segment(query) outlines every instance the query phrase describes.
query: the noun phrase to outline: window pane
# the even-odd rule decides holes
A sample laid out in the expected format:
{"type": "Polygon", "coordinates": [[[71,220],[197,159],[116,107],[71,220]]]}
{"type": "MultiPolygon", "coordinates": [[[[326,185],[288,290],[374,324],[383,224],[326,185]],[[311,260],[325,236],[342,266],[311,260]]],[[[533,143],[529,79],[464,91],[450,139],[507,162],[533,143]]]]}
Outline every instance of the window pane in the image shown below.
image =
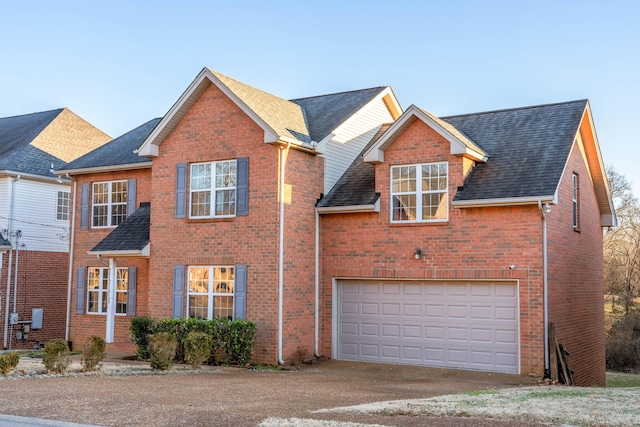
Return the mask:
{"type": "Polygon", "coordinates": [[[401,192],[407,192],[416,190],[416,166],[400,166],[392,168],[392,174],[393,178],[392,185],[392,192],[396,193],[401,192]]]}
{"type": "Polygon", "coordinates": [[[93,183],[93,204],[105,204],[109,202],[108,195],[109,187],[108,183],[93,183]]]}
{"type": "Polygon", "coordinates": [[[225,318],[231,320],[233,319],[233,296],[215,296],[214,299],[214,317],[219,318],[225,318]]]}
{"type": "Polygon", "coordinates": [[[216,188],[224,188],[235,187],[236,183],[236,161],[229,161],[227,162],[220,162],[216,163],[216,188]]]}
{"type": "Polygon", "coordinates": [[[211,163],[205,164],[195,164],[191,166],[191,170],[190,185],[191,190],[196,190],[211,189],[211,163]]]}
{"type": "Polygon", "coordinates": [[[216,215],[235,215],[235,190],[220,190],[216,192],[216,215]]]}
{"type": "Polygon", "coordinates": [[[127,293],[125,292],[118,292],[116,295],[116,314],[126,314],[127,310],[127,293]]]}
{"type": "Polygon", "coordinates": [[[189,317],[192,317],[202,319],[208,319],[208,296],[204,295],[189,295],[189,317]]]}
{"type": "Polygon", "coordinates": [[[112,183],[112,192],[111,199],[112,203],[126,203],[127,199],[127,181],[118,181],[112,183]]]}
{"type": "Polygon", "coordinates": [[[127,213],[126,204],[122,205],[113,205],[112,207],[111,224],[112,226],[116,226],[120,224],[126,219],[127,215],[127,213]]]}
{"type": "Polygon", "coordinates": [[[209,289],[209,267],[190,267],[189,270],[189,293],[207,293],[209,289]]]}
{"type": "Polygon", "coordinates": [[[428,194],[423,194],[423,210],[423,220],[436,219],[443,219],[447,218],[446,205],[446,193],[432,193],[428,194]]]}
{"type": "Polygon", "coordinates": [[[406,220],[416,220],[416,195],[400,195],[393,197],[393,220],[399,221],[406,220]]]}
{"type": "Polygon", "coordinates": [[[196,192],[192,193],[191,206],[191,216],[197,217],[198,216],[210,216],[211,200],[211,193],[207,191],[208,192],[196,192]]]}

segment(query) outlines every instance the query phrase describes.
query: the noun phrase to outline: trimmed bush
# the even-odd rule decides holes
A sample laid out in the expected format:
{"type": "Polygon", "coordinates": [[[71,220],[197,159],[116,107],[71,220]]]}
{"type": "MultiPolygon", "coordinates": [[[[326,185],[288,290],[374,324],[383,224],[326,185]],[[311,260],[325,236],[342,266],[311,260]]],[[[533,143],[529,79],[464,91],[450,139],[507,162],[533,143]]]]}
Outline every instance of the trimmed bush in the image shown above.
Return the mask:
{"type": "Polygon", "coordinates": [[[7,376],[11,371],[17,367],[20,358],[19,353],[15,352],[10,352],[8,353],[0,354],[0,372],[3,376],[7,376]]]}
{"type": "Polygon", "coordinates": [[[606,363],[607,369],[622,371],[636,371],[640,370],[640,315],[636,314],[631,314],[623,317],[615,323],[613,325],[608,334],[606,348],[606,363]]]}
{"type": "Polygon", "coordinates": [[[105,350],[106,346],[105,340],[97,336],[90,336],[86,341],[83,348],[82,364],[85,371],[93,371],[99,368],[103,359],[104,359],[106,352],[105,350]]]}
{"type": "Polygon", "coordinates": [[[134,342],[137,346],[138,358],[142,354],[148,354],[148,347],[142,350],[143,343],[147,342],[150,335],[163,332],[173,335],[177,338],[177,346],[175,356],[175,361],[186,362],[185,345],[188,334],[192,332],[200,332],[209,335],[212,340],[210,357],[206,363],[213,364],[225,364],[244,365],[250,362],[255,340],[255,323],[243,320],[231,320],[218,318],[207,320],[192,318],[152,320],[148,318],[134,318],[130,328],[134,342]]]}
{"type": "Polygon", "coordinates": [[[135,317],[131,319],[131,324],[129,329],[134,343],[135,343],[137,350],[137,360],[145,360],[149,358],[148,347],[149,343],[148,338],[152,333],[152,327],[154,323],[153,319],[149,317],[135,317]]]}
{"type": "Polygon", "coordinates": [[[212,336],[204,332],[191,331],[187,335],[184,341],[184,345],[185,362],[195,367],[200,366],[210,358],[212,351],[213,341],[212,336]]]}
{"type": "Polygon", "coordinates": [[[67,341],[60,339],[53,339],[46,343],[44,348],[43,363],[45,367],[49,372],[58,373],[64,373],[70,364],[71,362],[69,357],[70,352],[67,341]]]}
{"type": "Polygon", "coordinates": [[[150,357],[150,365],[153,370],[165,370],[169,369],[173,362],[175,356],[177,345],[177,338],[172,334],[165,332],[161,332],[149,336],[149,345],[148,350],[150,357]]]}

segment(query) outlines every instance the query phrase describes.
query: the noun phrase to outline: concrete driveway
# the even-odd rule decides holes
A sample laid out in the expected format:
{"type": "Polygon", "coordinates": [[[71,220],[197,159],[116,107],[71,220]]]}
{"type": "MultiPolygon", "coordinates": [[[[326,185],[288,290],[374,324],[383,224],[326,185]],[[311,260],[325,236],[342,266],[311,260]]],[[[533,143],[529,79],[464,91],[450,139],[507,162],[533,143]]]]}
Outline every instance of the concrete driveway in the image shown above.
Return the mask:
{"type": "MultiPolygon", "coordinates": [[[[115,375],[17,379],[0,381],[0,413],[5,414],[104,426],[256,426],[269,417],[348,421],[357,423],[396,426],[417,426],[421,425],[450,426],[472,425],[498,426],[511,425],[493,420],[482,420],[463,418],[432,418],[394,414],[382,417],[358,414],[317,414],[312,412],[319,409],[389,400],[421,398],[467,391],[509,387],[532,384],[535,379],[513,375],[328,360],[312,365],[305,365],[298,370],[254,371],[237,368],[204,367],[199,373],[171,373],[156,375],[115,375]]],[[[537,425],[519,422],[512,425],[537,425]]]]}

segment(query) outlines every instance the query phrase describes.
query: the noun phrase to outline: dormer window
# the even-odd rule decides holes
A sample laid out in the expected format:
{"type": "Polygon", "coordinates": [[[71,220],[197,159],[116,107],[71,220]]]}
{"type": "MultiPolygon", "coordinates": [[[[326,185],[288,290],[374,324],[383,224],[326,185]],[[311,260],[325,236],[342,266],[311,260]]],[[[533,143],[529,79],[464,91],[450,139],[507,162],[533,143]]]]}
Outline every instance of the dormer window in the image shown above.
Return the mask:
{"type": "Polygon", "coordinates": [[[411,222],[429,222],[446,221],[448,217],[448,165],[445,161],[441,163],[435,163],[395,166],[391,166],[391,221],[396,223],[411,222]]]}

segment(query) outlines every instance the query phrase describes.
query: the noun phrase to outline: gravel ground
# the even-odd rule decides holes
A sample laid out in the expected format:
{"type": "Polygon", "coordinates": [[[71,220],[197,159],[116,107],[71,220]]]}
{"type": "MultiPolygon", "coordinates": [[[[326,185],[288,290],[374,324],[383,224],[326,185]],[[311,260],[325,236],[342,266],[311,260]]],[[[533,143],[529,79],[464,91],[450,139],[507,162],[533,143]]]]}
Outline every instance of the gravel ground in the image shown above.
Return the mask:
{"type": "Polygon", "coordinates": [[[233,426],[284,425],[348,426],[357,425],[409,426],[542,426],[537,422],[524,419],[499,420],[489,418],[407,413],[347,411],[341,412],[317,412],[320,410],[394,400],[420,399],[475,390],[490,390],[530,385],[535,379],[520,376],[440,369],[335,361],[329,360],[295,370],[255,371],[228,367],[206,367],[195,371],[179,364],[168,373],[152,372],[147,363],[109,359],[98,373],[83,374],[77,359],[67,375],[46,375],[40,361],[36,359],[21,359],[18,370],[5,379],[0,379],[0,413],[12,415],[105,426],[233,426]]]}

